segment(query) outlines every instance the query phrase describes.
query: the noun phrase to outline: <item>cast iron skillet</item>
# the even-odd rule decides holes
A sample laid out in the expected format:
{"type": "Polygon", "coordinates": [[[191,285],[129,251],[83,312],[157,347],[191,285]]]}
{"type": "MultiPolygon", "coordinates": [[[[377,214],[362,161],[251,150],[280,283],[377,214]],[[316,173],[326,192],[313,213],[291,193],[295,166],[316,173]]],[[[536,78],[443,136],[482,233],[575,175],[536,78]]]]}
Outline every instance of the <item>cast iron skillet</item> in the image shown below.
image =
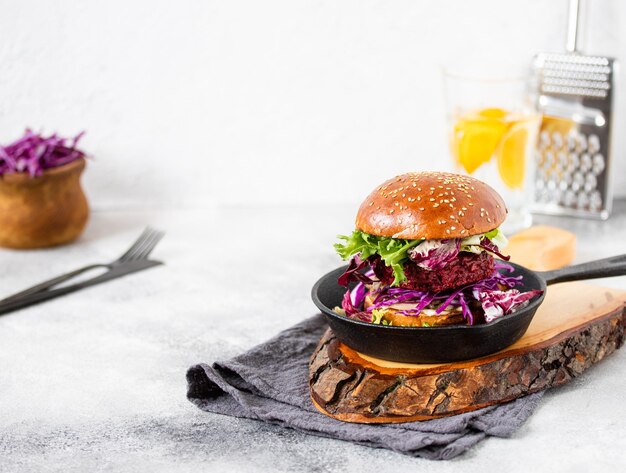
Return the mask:
{"type": "Polygon", "coordinates": [[[480,357],[496,352],[509,346],[519,339],[526,331],[539,305],[543,302],[547,285],[568,281],[626,275],[626,254],[546,272],[535,272],[516,264],[509,263],[515,268],[513,275],[522,275],[524,284],[518,288],[522,291],[536,289],[544,290],[543,294],[532,299],[527,306],[499,319],[487,324],[471,326],[466,325],[433,327],[402,327],[377,325],[350,319],[335,313],[333,308],[341,305],[341,301],[346,289],[337,283],[337,278],[345,271],[346,266],[338,268],[322,277],[312,288],[312,300],[325,316],[328,324],[338,339],[350,347],[364,354],[391,361],[418,363],[437,363],[463,360],[480,357]]]}

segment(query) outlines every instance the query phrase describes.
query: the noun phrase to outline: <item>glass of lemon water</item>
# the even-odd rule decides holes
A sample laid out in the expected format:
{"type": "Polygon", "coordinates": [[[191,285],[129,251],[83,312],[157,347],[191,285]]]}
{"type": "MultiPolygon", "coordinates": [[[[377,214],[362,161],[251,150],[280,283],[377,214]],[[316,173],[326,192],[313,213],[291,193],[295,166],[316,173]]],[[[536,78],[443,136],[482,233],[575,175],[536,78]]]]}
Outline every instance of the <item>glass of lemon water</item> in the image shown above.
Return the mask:
{"type": "Polygon", "coordinates": [[[526,77],[485,77],[465,75],[444,71],[449,143],[452,160],[457,171],[477,178],[491,185],[504,199],[509,212],[502,228],[505,233],[511,234],[530,226],[533,220],[530,211],[533,198],[534,166],[534,151],[541,117],[533,111],[532,97],[527,93],[528,82],[526,77]]]}

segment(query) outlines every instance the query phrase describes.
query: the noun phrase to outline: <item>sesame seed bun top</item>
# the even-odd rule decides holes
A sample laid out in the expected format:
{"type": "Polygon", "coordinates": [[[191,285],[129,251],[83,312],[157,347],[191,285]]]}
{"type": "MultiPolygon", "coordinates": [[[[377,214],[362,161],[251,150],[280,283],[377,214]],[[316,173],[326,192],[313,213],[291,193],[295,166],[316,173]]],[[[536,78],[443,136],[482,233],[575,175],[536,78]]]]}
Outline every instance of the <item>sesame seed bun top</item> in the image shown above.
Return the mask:
{"type": "Polygon", "coordinates": [[[472,177],[442,172],[415,172],[400,175],[385,182],[375,189],[360,206],[356,219],[356,229],[372,235],[408,239],[435,239],[462,238],[490,231],[498,227],[506,218],[507,210],[504,202],[500,195],[489,185],[472,177]]]}

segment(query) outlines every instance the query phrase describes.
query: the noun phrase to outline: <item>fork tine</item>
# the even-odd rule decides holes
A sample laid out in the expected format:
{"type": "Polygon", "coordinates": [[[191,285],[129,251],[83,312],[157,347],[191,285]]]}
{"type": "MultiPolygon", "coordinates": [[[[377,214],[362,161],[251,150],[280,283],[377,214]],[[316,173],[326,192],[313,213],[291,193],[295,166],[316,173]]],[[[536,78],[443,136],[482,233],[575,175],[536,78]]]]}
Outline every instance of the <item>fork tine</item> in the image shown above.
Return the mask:
{"type": "Polygon", "coordinates": [[[153,238],[155,230],[150,227],[148,227],[145,234],[143,239],[139,242],[127,256],[125,261],[130,261],[138,259],[138,256],[149,241],[153,238]]]}
{"type": "Polygon", "coordinates": [[[138,238],[125,253],[118,258],[118,261],[125,261],[131,259],[131,257],[150,235],[152,233],[152,229],[149,227],[147,227],[138,238]]]}
{"type": "Polygon", "coordinates": [[[146,259],[152,251],[158,242],[160,241],[164,234],[161,232],[155,230],[151,236],[145,243],[138,251],[134,258],[134,259],[139,260],[146,259]]]}
{"type": "Polygon", "coordinates": [[[154,237],[154,239],[150,245],[148,249],[147,247],[146,249],[141,256],[142,259],[148,259],[148,257],[152,251],[165,235],[165,233],[163,232],[157,232],[157,233],[154,237]]]}
{"type": "Polygon", "coordinates": [[[163,236],[164,235],[162,232],[151,229],[151,233],[136,249],[129,257],[130,260],[138,260],[147,259],[148,256],[163,236]]]}

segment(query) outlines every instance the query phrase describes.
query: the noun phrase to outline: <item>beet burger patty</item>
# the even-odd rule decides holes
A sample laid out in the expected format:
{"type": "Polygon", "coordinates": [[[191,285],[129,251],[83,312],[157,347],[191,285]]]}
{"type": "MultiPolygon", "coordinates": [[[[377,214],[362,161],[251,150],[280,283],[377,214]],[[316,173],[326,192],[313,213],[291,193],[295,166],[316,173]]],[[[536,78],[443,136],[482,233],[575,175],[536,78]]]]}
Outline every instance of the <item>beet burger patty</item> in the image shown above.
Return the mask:
{"type": "MultiPolygon", "coordinates": [[[[486,252],[478,254],[466,252],[460,252],[458,256],[440,269],[426,269],[409,260],[402,265],[406,280],[400,283],[399,287],[424,291],[433,291],[437,292],[455,288],[487,278],[493,273],[495,268],[493,256],[486,252]]],[[[394,276],[392,268],[386,265],[380,257],[371,257],[369,262],[374,272],[375,277],[384,285],[391,286],[394,280],[394,276]]]]}

